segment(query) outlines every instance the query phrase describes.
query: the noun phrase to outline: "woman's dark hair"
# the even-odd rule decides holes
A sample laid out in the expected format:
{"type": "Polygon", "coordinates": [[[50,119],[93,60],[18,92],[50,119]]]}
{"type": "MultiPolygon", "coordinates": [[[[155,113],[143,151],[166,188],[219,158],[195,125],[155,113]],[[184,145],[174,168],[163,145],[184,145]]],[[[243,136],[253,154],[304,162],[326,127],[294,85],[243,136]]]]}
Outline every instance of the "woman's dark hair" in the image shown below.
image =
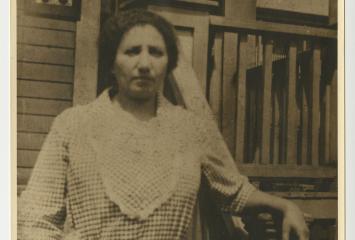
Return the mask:
{"type": "Polygon", "coordinates": [[[166,20],[162,17],[151,12],[141,9],[133,9],[120,12],[118,15],[110,17],[103,25],[99,40],[100,48],[100,73],[104,76],[100,76],[105,83],[103,88],[111,87],[110,96],[117,94],[117,84],[111,72],[112,70],[118,48],[125,33],[135,26],[151,25],[157,29],[163,37],[167,50],[168,57],[167,74],[170,74],[172,70],[176,67],[178,59],[178,51],[177,40],[173,26],[166,20]]]}

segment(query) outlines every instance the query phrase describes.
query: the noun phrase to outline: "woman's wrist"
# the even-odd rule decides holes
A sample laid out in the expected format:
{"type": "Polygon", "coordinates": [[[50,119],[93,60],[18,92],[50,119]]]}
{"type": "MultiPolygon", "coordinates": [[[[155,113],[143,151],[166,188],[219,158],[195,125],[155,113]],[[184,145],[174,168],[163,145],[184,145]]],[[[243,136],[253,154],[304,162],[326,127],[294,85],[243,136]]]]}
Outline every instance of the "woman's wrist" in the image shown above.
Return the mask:
{"type": "Polygon", "coordinates": [[[283,215],[292,208],[293,203],[285,199],[275,196],[259,191],[256,191],[251,194],[251,195],[246,205],[246,209],[259,209],[260,211],[264,211],[273,213],[282,214],[283,215]]]}
{"type": "Polygon", "coordinates": [[[288,200],[278,197],[274,196],[273,197],[278,199],[277,204],[275,204],[274,209],[276,209],[282,214],[284,214],[292,208],[292,204],[294,204],[288,200]]]}

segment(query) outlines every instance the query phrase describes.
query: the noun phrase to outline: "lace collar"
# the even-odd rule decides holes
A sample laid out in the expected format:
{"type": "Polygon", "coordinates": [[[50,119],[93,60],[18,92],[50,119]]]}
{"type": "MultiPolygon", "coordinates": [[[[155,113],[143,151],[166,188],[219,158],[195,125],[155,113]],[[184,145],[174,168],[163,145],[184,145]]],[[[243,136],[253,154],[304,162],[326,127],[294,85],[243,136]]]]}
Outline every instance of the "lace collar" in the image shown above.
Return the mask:
{"type": "Polygon", "coordinates": [[[95,151],[100,173],[106,193],[110,200],[117,204],[122,212],[131,218],[145,219],[157,208],[171,197],[175,190],[179,178],[180,160],[181,156],[180,151],[183,146],[179,130],[181,124],[178,118],[181,112],[160,94],[158,100],[157,116],[148,121],[140,121],[124,110],[111,102],[106,90],[96,101],[94,105],[95,114],[96,118],[91,127],[90,134],[91,143],[95,151]]]}

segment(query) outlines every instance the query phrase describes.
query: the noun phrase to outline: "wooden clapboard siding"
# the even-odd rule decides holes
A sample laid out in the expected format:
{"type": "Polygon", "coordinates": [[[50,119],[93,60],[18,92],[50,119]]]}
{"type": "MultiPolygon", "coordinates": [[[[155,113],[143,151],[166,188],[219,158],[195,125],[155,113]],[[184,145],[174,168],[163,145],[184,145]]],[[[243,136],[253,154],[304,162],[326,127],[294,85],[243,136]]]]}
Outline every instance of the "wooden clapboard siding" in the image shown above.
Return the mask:
{"type": "Polygon", "coordinates": [[[19,193],[25,188],[33,168],[37,159],[38,154],[55,117],[65,109],[72,106],[74,76],[74,60],[76,29],[76,22],[53,19],[45,17],[31,16],[27,15],[23,6],[24,0],[18,1],[17,24],[17,111],[17,143],[18,189],[19,193]]]}
{"type": "Polygon", "coordinates": [[[74,50],[70,49],[56,48],[44,46],[37,46],[21,44],[17,44],[17,55],[18,61],[34,62],[39,63],[56,64],[60,65],[73,66],[74,64],[74,50]]]}
{"type": "Polygon", "coordinates": [[[17,29],[17,42],[23,44],[36,45],[67,48],[73,49],[74,47],[75,34],[74,32],[45,29],[41,29],[32,27],[25,27],[19,26],[17,29]]]}
{"type": "Polygon", "coordinates": [[[18,97],[17,102],[17,113],[28,114],[44,115],[49,116],[56,116],[64,110],[72,106],[72,102],[69,100],[58,100],[40,99],[34,98],[18,97]]]}
{"type": "Polygon", "coordinates": [[[17,135],[17,147],[19,151],[19,149],[26,150],[40,150],[45,139],[46,138],[46,134],[40,133],[23,133],[19,132],[17,135]]]}
{"type": "Polygon", "coordinates": [[[20,132],[25,132],[44,133],[48,133],[52,124],[54,117],[50,116],[30,115],[17,114],[17,131],[20,132]]]}
{"type": "Polygon", "coordinates": [[[20,196],[23,191],[25,190],[26,186],[27,185],[18,184],[17,189],[17,196],[20,196]]]}
{"type": "Polygon", "coordinates": [[[22,62],[18,62],[17,67],[17,77],[20,79],[36,80],[45,81],[58,82],[73,83],[73,67],[69,66],[63,66],[44,64],[38,63],[22,62]]]}
{"type": "Polygon", "coordinates": [[[25,185],[27,184],[32,172],[32,168],[24,168],[18,167],[17,170],[17,184],[20,185],[25,185]]]}
{"type": "Polygon", "coordinates": [[[27,0],[16,0],[16,4],[17,10],[23,10],[24,9],[24,5],[25,3],[23,2],[27,0]]]}
{"type": "Polygon", "coordinates": [[[34,167],[34,165],[37,159],[39,152],[38,150],[18,150],[17,153],[17,166],[19,167],[26,168],[30,168],[34,167]]]}
{"type": "Polygon", "coordinates": [[[76,24],[73,22],[69,21],[46,18],[34,16],[25,15],[24,11],[20,9],[19,9],[17,13],[17,25],[20,27],[33,27],[43,29],[59,30],[71,32],[75,32],[76,28],[76,24]]]}
{"type": "Polygon", "coordinates": [[[262,134],[261,163],[266,164],[270,163],[270,135],[272,116],[271,117],[272,101],[271,95],[272,89],[272,64],[273,44],[273,40],[266,38],[264,41],[263,64],[263,84],[262,119],[263,119],[262,126],[262,134]]]}
{"type": "Polygon", "coordinates": [[[22,97],[43,98],[50,99],[71,100],[72,98],[72,85],[70,84],[63,84],[57,83],[43,82],[23,80],[18,80],[17,91],[18,97],[22,97]]]}

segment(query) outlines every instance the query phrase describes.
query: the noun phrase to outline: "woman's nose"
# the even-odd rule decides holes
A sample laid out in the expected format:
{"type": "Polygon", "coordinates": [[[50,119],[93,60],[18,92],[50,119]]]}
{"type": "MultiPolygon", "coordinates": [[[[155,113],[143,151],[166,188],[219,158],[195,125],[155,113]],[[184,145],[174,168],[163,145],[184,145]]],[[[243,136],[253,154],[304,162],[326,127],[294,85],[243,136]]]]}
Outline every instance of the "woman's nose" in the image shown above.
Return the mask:
{"type": "Polygon", "coordinates": [[[139,57],[138,62],[138,68],[140,72],[149,73],[151,65],[150,58],[149,54],[145,52],[142,52],[139,57]]]}

